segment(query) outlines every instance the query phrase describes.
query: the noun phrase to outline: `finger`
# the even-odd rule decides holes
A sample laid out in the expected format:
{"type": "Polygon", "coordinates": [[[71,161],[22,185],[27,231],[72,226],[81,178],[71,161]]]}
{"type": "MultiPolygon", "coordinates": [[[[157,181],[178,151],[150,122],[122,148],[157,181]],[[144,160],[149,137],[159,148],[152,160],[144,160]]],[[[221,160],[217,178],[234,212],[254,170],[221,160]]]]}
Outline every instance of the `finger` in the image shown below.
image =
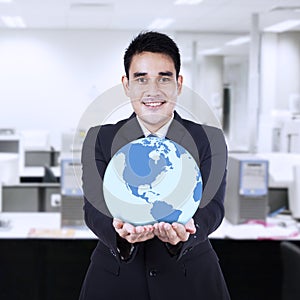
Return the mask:
{"type": "Polygon", "coordinates": [[[128,223],[124,223],[121,229],[116,229],[117,233],[121,236],[120,237],[128,239],[126,237],[131,234],[135,233],[135,229],[134,226],[128,223]]]}
{"type": "Polygon", "coordinates": [[[155,223],[153,226],[154,229],[153,230],[154,235],[158,237],[160,240],[165,241],[164,239],[166,238],[166,233],[163,227],[164,227],[164,223],[162,222],[158,223],[155,223]]]}
{"type": "Polygon", "coordinates": [[[175,243],[178,242],[178,237],[177,233],[170,224],[165,224],[164,227],[166,235],[170,241],[175,242],[175,243]]]}
{"type": "Polygon", "coordinates": [[[159,231],[162,235],[166,235],[166,230],[164,229],[168,226],[167,223],[163,222],[159,222],[161,223],[158,223],[158,227],[159,231]]]}
{"type": "Polygon", "coordinates": [[[120,220],[115,218],[113,220],[113,224],[114,228],[119,229],[121,229],[122,228],[124,223],[120,220]]]}
{"type": "Polygon", "coordinates": [[[159,232],[158,234],[161,239],[167,239],[168,237],[166,228],[169,228],[167,223],[161,222],[158,225],[158,232],[159,232]]]}
{"type": "Polygon", "coordinates": [[[146,231],[146,228],[143,226],[137,226],[135,229],[136,233],[139,234],[140,234],[146,231]]]}
{"type": "Polygon", "coordinates": [[[173,223],[172,226],[175,231],[176,231],[178,238],[182,241],[187,241],[189,236],[189,234],[186,230],[184,225],[177,223],[173,223]]]}
{"type": "Polygon", "coordinates": [[[194,219],[192,217],[185,225],[186,231],[192,234],[196,233],[196,228],[194,223],[194,219]]]}
{"type": "Polygon", "coordinates": [[[144,227],[146,232],[153,232],[154,228],[154,226],[152,225],[147,225],[145,226],[144,227]]]}
{"type": "Polygon", "coordinates": [[[155,232],[157,236],[161,241],[166,242],[167,242],[174,245],[178,243],[180,241],[175,230],[172,228],[171,224],[162,222],[157,225],[157,231],[158,233],[155,232]]]}
{"type": "MultiPolygon", "coordinates": [[[[154,224],[154,230],[153,232],[161,241],[166,242],[168,241],[168,238],[167,233],[165,229],[165,223],[163,222],[158,223],[154,224]]],[[[168,226],[167,224],[166,226],[168,226]]]]}
{"type": "Polygon", "coordinates": [[[125,223],[124,228],[125,229],[127,230],[127,235],[125,236],[126,240],[132,243],[144,241],[150,239],[154,237],[154,232],[153,234],[154,228],[152,225],[138,226],[134,227],[134,226],[128,223],[125,223]]]}
{"type": "Polygon", "coordinates": [[[122,229],[128,233],[128,234],[132,234],[136,233],[135,228],[132,224],[126,223],[125,222],[122,229]]]}
{"type": "Polygon", "coordinates": [[[140,238],[144,238],[142,239],[146,240],[150,239],[154,237],[154,235],[153,231],[151,231],[144,233],[144,236],[140,238]]]}
{"type": "Polygon", "coordinates": [[[152,232],[144,232],[141,234],[131,234],[126,237],[127,241],[129,241],[131,243],[142,242],[150,239],[154,237],[154,233],[152,232]]]}
{"type": "Polygon", "coordinates": [[[169,239],[173,239],[177,237],[177,233],[173,228],[171,224],[167,223],[165,223],[163,227],[164,229],[164,231],[166,235],[169,239]]]}
{"type": "Polygon", "coordinates": [[[155,223],[153,226],[153,231],[154,235],[158,236],[159,234],[158,223],[155,223]]]}
{"type": "Polygon", "coordinates": [[[142,242],[153,238],[154,236],[153,232],[149,232],[145,234],[141,236],[139,236],[136,240],[136,242],[142,242]]]}

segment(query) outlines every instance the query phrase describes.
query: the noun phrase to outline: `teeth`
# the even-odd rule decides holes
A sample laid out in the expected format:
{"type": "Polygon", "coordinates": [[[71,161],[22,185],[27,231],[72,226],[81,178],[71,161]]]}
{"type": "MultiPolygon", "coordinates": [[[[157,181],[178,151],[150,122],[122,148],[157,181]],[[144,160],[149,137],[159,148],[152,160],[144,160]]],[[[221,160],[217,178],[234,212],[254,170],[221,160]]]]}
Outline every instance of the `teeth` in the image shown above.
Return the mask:
{"type": "Polygon", "coordinates": [[[161,105],[163,103],[159,102],[148,102],[150,103],[145,103],[146,106],[156,107],[161,105]]]}

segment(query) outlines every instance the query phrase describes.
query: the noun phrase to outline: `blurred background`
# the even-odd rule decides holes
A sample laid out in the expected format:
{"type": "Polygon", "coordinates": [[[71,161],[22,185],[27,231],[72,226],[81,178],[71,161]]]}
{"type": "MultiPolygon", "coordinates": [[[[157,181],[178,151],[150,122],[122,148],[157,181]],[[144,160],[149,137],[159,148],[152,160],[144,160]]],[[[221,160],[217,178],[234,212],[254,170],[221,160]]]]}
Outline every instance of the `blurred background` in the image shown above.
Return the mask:
{"type": "MultiPolygon", "coordinates": [[[[186,89],[193,91],[208,104],[224,131],[229,150],[228,181],[225,204],[226,214],[220,229],[211,237],[219,256],[234,299],[281,299],[284,274],[280,254],[280,242],[287,239],[299,244],[300,192],[300,0],[163,0],[140,1],[130,0],[0,0],[0,220],[1,254],[0,293],[2,299],[25,299],[68,299],[70,282],[57,275],[57,270],[66,265],[64,276],[68,276],[80,286],[96,237],[83,226],[80,151],[88,126],[82,126],[82,115],[102,95],[100,106],[110,101],[107,91],[123,93],[120,87],[123,70],[123,54],[130,41],[142,30],[157,30],[168,34],[178,43],[182,58],[182,73],[186,89]],[[33,283],[28,279],[20,289],[20,293],[9,288],[19,283],[14,278],[21,263],[40,284],[30,292],[25,288],[33,283]],[[25,256],[12,266],[17,254],[11,250],[22,246],[25,256]],[[36,263],[36,258],[41,249],[47,254],[36,263]],[[55,251],[61,260],[57,262],[51,251],[55,251]],[[73,255],[66,253],[66,242],[73,255]],[[76,262],[80,262],[81,269],[75,268],[76,262]],[[53,286],[62,293],[55,294],[53,286]],[[53,245],[53,239],[60,242],[53,245]],[[240,268],[236,267],[237,257],[240,268]]],[[[97,124],[97,112],[93,111],[93,119],[88,125],[97,124]]],[[[117,116],[124,119],[128,114],[121,109],[117,116]]],[[[79,289],[74,289],[71,299],[75,299],[79,289]]],[[[99,111],[99,124],[104,119],[99,111]]],[[[299,296],[294,290],[291,294],[299,296]]]]}

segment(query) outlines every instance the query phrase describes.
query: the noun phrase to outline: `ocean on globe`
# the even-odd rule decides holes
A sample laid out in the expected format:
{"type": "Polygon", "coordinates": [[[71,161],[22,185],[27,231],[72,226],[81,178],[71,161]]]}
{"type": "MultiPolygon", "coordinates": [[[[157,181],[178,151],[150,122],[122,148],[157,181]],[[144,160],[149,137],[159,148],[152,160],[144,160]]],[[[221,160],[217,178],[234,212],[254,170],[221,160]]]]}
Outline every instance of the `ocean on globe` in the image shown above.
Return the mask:
{"type": "Polygon", "coordinates": [[[184,224],[193,216],[200,203],[202,195],[202,180],[201,173],[197,164],[193,157],[185,148],[171,140],[157,137],[146,137],[131,142],[122,147],[112,158],[109,163],[105,172],[103,184],[104,199],[112,216],[134,225],[140,225],[153,224],[157,222],[166,222],[170,223],[177,222],[184,224]]]}

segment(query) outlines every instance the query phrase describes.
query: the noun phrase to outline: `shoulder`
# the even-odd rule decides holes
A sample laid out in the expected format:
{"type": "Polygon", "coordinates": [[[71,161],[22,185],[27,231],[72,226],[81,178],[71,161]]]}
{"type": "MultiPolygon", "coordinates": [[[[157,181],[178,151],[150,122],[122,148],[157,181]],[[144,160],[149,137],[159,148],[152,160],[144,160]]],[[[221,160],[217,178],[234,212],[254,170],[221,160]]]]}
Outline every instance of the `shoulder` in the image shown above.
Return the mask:
{"type": "Polygon", "coordinates": [[[91,136],[95,137],[95,139],[96,139],[100,137],[102,138],[114,136],[118,131],[128,120],[129,119],[124,119],[117,122],[118,123],[111,124],[107,124],[94,126],[90,128],[89,129],[86,136],[88,137],[91,136]]]}
{"type": "Polygon", "coordinates": [[[183,126],[187,129],[194,138],[199,137],[205,137],[209,140],[213,138],[214,139],[219,139],[224,141],[225,143],[225,137],[222,129],[219,128],[214,126],[203,124],[197,123],[193,121],[185,119],[181,119],[182,121],[183,126]]]}

